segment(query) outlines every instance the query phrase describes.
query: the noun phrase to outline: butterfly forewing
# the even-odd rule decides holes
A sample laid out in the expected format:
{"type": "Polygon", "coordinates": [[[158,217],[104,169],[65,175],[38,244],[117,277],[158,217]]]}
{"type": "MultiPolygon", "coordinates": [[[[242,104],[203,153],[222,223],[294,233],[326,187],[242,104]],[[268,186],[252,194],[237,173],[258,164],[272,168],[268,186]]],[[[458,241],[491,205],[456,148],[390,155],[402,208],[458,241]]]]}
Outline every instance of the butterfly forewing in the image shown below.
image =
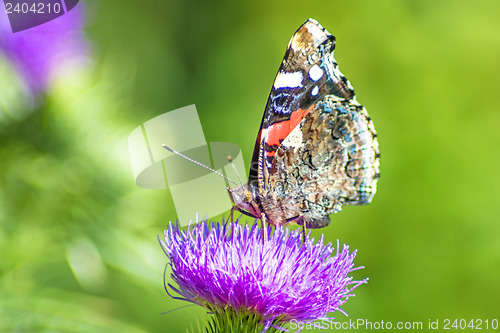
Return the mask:
{"type": "MultiPolygon", "coordinates": [[[[265,165],[269,168],[276,149],[310,110],[311,106],[325,95],[334,93],[343,98],[351,98],[353,92],[347,81],[343,81],[339,71],[335,71],[334,66],[328,66],[332,61],[330,55],[335,47],[335,37],[331,35],[315,20],[309,19],[298,29],[291,39],[270,93],[262,120],[254,151],[248,183],[256,185],[255,181],[261,176],[265,165]]],[[[260,177],[260,186],[264,180],[260,177]]]]}

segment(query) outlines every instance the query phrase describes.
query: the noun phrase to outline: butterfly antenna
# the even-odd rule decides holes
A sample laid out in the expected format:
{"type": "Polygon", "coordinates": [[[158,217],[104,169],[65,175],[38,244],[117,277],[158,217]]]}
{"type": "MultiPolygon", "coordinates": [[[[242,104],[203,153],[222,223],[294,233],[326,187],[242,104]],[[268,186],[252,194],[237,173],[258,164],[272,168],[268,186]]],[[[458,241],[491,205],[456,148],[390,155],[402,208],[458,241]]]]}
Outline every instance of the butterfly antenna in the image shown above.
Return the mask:
{"type": "Polygon", "coordinates": [[[232,157],[229,155],[227,158],[236,175],[237,175],[237,177],[240,183],[240,185],[244,185],[243,184],[239,175],[234,165],[232,157]]]}
{"type": "Polygon", "coordinates": [[[172,149],[166,145],[162,143],[162,147],[173,153],[178,156],[184,158],[184,159],[204,168],[222,177],[232,183],[236,185],[238,185],[237,183],[222,174],[215,170],[197,161],[192,159],[181,153],[172,149]]]}

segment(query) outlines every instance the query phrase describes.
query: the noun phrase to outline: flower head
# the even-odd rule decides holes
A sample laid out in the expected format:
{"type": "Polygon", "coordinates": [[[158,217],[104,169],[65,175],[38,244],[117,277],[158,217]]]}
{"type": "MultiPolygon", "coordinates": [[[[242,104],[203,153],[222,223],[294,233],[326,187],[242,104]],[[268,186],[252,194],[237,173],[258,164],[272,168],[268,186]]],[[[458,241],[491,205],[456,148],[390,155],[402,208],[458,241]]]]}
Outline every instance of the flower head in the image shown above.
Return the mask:
{"type": "Polygon", "coordinates": [[[349,253],[348,246],[344,245],[341,251],[337,248],[336,252],[331,244],[323,245],[323,236],[316,244],[313,239],[308,238],[303,242],[301,232],[278,227],[264,245],[262,241],[262,231],[256,224],[252,226],[235,223],[233,227],[227,227],[223,224],[203,222],[188,227],[184,232],[178,226],[171,223],[165,233],[164,250],[169,258],[172,269],[172,278],[179,287],[169,286],[185,300],[198,304],[215,313],[228,312],[255,315],[266,328],[272,325],[280,325],[294,320],[302,322],[325,318],[328,313],[342,311],[339,307],[352,295],[352,290],[367,280],[355,281],[347,275],[355,269],[353,263],[355,252],[349,253]]]}

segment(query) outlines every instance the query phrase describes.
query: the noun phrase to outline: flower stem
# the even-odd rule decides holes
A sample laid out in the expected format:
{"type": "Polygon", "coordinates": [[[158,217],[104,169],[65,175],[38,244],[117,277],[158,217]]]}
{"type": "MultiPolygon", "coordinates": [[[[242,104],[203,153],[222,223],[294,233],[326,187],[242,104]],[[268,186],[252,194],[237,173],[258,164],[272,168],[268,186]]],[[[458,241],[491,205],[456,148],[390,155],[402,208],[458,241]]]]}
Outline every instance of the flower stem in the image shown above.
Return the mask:
{"type": "MultiPolygon", "coordinates": [[[[262,317],[255,313],[251,313],[244,311],[237,313],[232,308],[227,308],[223,309],[214,310],[203,332],[204,333],[260,333],[264,331],[265,327],[262,317]]],[[[271,333],[282,332],[271,326],[264,332],[271,333]]]]}

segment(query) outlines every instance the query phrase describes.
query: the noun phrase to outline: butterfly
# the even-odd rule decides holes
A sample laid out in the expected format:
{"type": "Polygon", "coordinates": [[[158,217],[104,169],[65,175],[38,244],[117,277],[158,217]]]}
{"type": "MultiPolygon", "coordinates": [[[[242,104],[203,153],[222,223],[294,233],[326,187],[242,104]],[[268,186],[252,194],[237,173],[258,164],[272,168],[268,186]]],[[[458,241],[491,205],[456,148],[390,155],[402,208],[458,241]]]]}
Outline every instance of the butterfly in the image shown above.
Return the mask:
{"type": "Polygon", "coordinates": [[[262,220],[263,225],[270,224],[278,226],[293,222],[302,226],[305,234],[306,228],[325,228],[330,222],[329,214],[340,212],[342,205],[364,205],[372,201],[380,174],[379,167],[380,152],[374,125],[365,108],[357,102],[353,88],[350,83],[340,71],[334,56],[335,38],[314,19],[308,19],[292,36],[270,93],[256,140],[248,183],[227,189],[234,204],[230,217],[234,210],[262,220]]]}

